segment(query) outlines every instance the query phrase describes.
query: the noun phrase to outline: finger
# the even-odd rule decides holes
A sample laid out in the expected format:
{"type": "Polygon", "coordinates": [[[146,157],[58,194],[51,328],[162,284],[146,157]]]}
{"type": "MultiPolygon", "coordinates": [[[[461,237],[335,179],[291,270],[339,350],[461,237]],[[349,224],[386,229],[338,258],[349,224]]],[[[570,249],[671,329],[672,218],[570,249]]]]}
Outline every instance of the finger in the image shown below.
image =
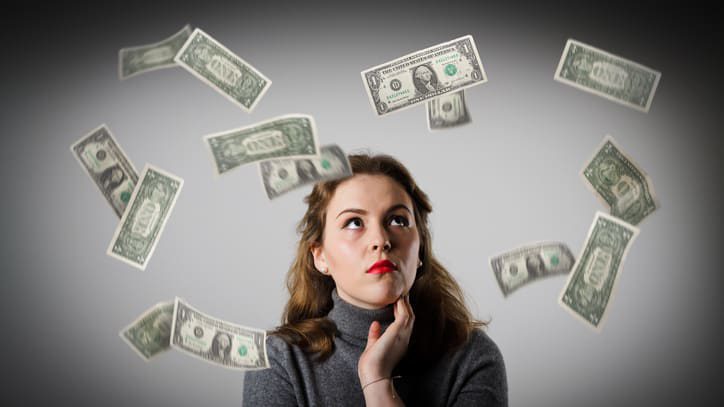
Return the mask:
{"type": "Polygon", "coordinates": [[[395,316],[395,320],[400,322],[400,328],[407,330],[411,328],[413,323],[415,319],[415,315],[412,311],[412,306],[410,302],[409,294],[403,294],[398,301],[399,305],[399,312],[395,316]]]}
{"type": "Polygon", "coordinates": [[[410,296],[409,291],[405,296],[404,306],[407,314],[408,316],[408,324],[410,327],[414,323],[415,317],[414,311],[411,304],[410,300],[410,296]]]}
{"type": "Polygon", "coordinates": [[[399,322],[402,327],[406,327],[408,325],[410,317],[409,311],[405,303],[405,295],[402,295],[395,304],[395,322],[399,322]]]}
{"type": "Polygon", "coordinates": [[[381,326],[379,322],[377,321],[373,321],[369,328],[367,344],[365,349],[367,349],[371,347],[376,343],[380,336],[381,326]]]}

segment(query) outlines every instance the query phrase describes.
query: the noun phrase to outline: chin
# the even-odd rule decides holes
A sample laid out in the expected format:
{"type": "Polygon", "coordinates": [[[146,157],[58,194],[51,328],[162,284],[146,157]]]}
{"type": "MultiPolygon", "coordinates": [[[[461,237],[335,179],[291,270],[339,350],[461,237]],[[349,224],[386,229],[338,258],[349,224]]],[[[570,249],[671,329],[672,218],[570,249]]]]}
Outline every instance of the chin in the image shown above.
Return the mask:
{"type": "Polygon", "coordinates": [[[370,303],[378,304],[380,308],[394,303],[404,291],[404,287],[397,283],[379,282],[368,290],[369,295],[368,299],[370,303]]]}

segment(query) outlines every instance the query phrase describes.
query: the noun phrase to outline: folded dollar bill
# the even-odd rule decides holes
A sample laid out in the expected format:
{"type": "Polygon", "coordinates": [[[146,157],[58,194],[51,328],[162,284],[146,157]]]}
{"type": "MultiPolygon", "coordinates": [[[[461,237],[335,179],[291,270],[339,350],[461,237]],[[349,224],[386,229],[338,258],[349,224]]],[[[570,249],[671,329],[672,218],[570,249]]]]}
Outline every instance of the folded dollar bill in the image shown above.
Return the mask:
{"type": "Polygon", "coordinates": [[[428,127],[430,131],[444,129],[460,126],[471,122],[471,118],[468,111],[464,96],[464,89],[460,91],[449,93],[427,101],[427,109],[428,127]]]}
{"type": "Polygon", "coordinates": [[[490,264],[503,295],[507,297],[511,292],[524,285],[539,278],[554,275],[568,273],[575,261],[570,249],[562,242],[541,242],[524,246],[514,250],[490,258],[490,264]]]}
{"type": "Polygon", "coordinates": [[[176,297],[173,315],[173,323],[171,333],[171,346],[184,353],[216,365],[232,369],[264,369],[270,367],[266,351],[266,331],[237,325],[209,316],[193,308],[182,299],[176,297]]]}
{"type": "Polygon", "coordinates": [[[173,208],[183,185],[183,179],[150,165],[146,165],[134,190],[127,209],[123,214],[107,250],[107,254],[144,271],[154,251],[173,208]]]}
{"type": "Polygon", "coordinates": [[[116,214],[120,218],[124,212],[138,179],[137,171],[120,146],[107,126],[104,124],[85,135],[71,146],[71,151],[87,174],[91,178],[116,214]]]}
{"type": "Polygon", "coordinates": [[[216,168],[217,174],[222,174],[236,167],[249,163],[275,159],[306,158],[319,158],[319,151],[317,133],[315,122],[312,116],[297,114],[291,114],[273,118],[263,122],[244,127],[204,136],[203,140],[209,149],[216,168]]]}
{"type": "Polygon", "coordinates": [[[581,175],[585,184],[596,196],[601,202],[609,208],[611,214],[633,225],[637,225],[646,217],[661,206],[655,193],[652,181],[643,169],[630,158],[620,147],[612,136],[606,135],[594,154],[581,171],[581,175]]]}
{"type": "Polygon", "coordinates": [[[251,112],[271,85],[271,81],[255,68],[197,27],[191,34],[175,57],[175,62],[247,112],[251,112]]]}
{"type": "Polygon", "coordinates": [[[144,45],[122,48],[119,52],[119,79],[125,79],[146,72],[159,69],[177,66],[173,59],[191,34],[191,27],[186,24],[180,31],[168,38],[156,43],[144,45]]]}
{"type": "Polygon", "coordinates": [[[383,64],[365,70],[361,73],[367,95],[376,114],[380,116],[403,109],[442,95],[485,83],[487,78],[472,36],[468,35],[412,53],[383,64]]]}
{"type": "Polygon", "coordinates": [[[335,144],[320,147],[320,158],[305,158],[289,160],[272,160],[259,163],[260,177],[266,193],[270,200],[275,198],[289,191],[304,185],[320,181],[337,179],[352,176],[352,171],[348,158],[342,149],[335,144]]]}
{"type": "Polygon", "coordinates": [[[582,250],[559,297],[559,304],[577,318],[596,331],[600,332],[617,284],[628,251],[639,232],[638,228],[619,219],[598,211],[595,216],[582,250]]]}
{"type": "Polygon", "coordinates": [[[568,39],[554,76],[555,80],[560,82],[644,112],[648,112],[662,73],[639,64],[572,39],[568,39]]]}
{"type": "Polygon", "coordinates": [[[147,361],[156,355],[170,348],[170,340],[174,302],[170,301],[156,304],[145,312],[119,333],[120,337],[140,356],[147,361]]]}

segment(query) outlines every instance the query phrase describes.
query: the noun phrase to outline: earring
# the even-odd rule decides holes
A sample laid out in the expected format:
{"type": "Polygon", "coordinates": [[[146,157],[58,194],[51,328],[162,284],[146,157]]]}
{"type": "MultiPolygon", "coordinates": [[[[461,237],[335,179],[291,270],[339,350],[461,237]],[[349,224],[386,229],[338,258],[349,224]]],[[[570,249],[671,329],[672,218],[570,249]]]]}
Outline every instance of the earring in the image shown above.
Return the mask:
{"type": "Polygon", "coordinates": [[[321,273],[326,275],[327,273],[328,275],[328,269],[322,269],[318,271],[322,272],[321,273]]]}
{"type": "Polygon", "coordinates": [[[419,259],[418,268],[422,266],[423,264],[424,263],[420,260],[419,259]]]}

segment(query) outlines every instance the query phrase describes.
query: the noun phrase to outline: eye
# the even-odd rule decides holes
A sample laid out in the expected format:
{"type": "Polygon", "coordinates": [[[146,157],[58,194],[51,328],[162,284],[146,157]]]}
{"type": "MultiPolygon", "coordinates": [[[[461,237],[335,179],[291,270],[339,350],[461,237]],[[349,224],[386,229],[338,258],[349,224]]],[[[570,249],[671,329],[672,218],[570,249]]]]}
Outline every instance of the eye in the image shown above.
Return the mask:
{"type": "Polygon", "coordinates": [[[407,227],[409,227],[409,221],[405,216],[399,215],[393,215],[390,217],[390,221],[394,224],[396,222],[398,226],[407,227]]]}
{"type": "Polygon", "coordinates": [[[354,217],[347,220],[344,225],[344,228],[357,229],[362,227],[362,220],[358,217],[354,217]],[[352,225],[355,227],[350,227],[348,226],[352,225]]]}

